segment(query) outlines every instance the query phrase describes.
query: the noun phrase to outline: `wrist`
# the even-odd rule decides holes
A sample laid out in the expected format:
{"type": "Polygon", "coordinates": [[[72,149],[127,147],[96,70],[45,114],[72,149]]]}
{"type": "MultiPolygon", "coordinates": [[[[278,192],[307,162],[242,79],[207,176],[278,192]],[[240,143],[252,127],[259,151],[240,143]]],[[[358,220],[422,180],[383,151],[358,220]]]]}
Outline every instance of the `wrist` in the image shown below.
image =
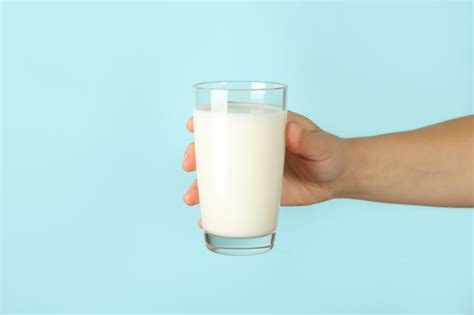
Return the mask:
{"type": "Polygon", "coordinates": [[[332,190],[334,198],[357,198],[358,191],[360,186],[359,179],[359,172],[364,169],[363,156],[360,149],[361,143],[361,138],[348,138],[346,139],[342,139],[342,170],[340,175],[335,182],[332,190]]]}

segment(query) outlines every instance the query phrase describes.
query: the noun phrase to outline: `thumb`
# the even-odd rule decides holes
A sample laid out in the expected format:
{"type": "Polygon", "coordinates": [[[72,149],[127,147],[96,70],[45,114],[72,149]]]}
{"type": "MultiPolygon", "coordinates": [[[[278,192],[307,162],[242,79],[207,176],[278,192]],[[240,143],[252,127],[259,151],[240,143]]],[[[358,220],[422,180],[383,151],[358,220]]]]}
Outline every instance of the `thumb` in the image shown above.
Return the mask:
{"type": "Polygon", "coordinates": [[[319,129],[312,131],[306,131],[297,121],[291,121],[287,123],[286,134],[286,146],[289,151],[306,159],[316,161],[321,161],[327,159],[330,155],[328,140],[329,140],[328,135],[324,131],[319,129]]]}

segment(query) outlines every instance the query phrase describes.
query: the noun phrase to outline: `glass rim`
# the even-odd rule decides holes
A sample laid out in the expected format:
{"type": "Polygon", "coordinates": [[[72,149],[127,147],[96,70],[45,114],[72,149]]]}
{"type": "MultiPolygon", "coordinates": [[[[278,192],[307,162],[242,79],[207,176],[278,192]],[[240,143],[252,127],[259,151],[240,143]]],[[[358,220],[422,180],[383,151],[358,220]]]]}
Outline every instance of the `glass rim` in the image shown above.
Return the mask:
{"type": "Polygon", "coordinates": [[[251,80],[221,80],[217,81],[210,81],[200,82],[193,85],[193,89],[198,90],[212,90],[233,91],[258,91],[281,90],[285,90],[287,87],[287,85],[282,83],[269,81],[251,80]],[[230,88],[218,87],[212,86],[215,84],[228,84],[230,83],[263,83],[266,85],[270,85],[270,87],[246,88],[242,88],[240,87],[236,88],[228,87],[230,88]]]}

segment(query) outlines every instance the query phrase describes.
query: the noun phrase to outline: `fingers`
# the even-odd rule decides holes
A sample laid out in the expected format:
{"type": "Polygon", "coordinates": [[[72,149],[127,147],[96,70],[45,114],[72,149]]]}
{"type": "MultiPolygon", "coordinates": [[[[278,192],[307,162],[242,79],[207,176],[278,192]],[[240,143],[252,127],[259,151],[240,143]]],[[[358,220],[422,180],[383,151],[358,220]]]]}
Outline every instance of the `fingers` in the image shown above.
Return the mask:
{"type": "Polygon", "coordinates": [[[303,152],[302,141],[302,136],[303,130],[301,126],[295,121],[290,121],[287,123],[286,132],[286,145],[288,149],[292,152],[297,154],[301,154],[303,152]]]}
{"type": "Polygon", "coordinates": [[[318,161],[322,161],[328,158],[331,154],[329,145],[330,137],[323,131],[319,129],[308,131],[303,128],[297,121],[289,121],[286,130],[286,146],[289,151],[309,160],[318,161]]]}
{"type": "MultiPolygon", "coordinates": [[[[191,143],[187,148],[185,151],[184,159],[182,165],[183,169],[188,172],[194,171],[196,170],[195,151],[194,143],[191,143]]],[[[193,117],[190,117],[186,123],[186,127],[190,132],[194,132],[194,126],[193,117]]]]}
{"type": "Polygon", "coordinates": [[[294,121],[298,123],[304,130],[311,132],[316,130],[320,130],[320,129],[316,124],[306,117],[297,113],[290,111],[288,111],[288,121],[294,121]]]}
{"type": "MultiPolygon", "coordinates": [[[[199,197],[197,180],[194,180],[193,182],[186,193],[183,197],[184,202],[188,205],[191,206],[195,205],[199,203],[199,197]]],[[[201,229],[203,228],[202,221],[201,217],[198,221],[198,225],[201,229]]]]}
{"type": "Polygon", "coordinates": [[[188,190],[183,197],[184,202],[188,205],[191,206],[195,205],[199,203],[199,196],[197,180],[194,180],[190,187],[189,186],[188,190]]]}
{"type": "MultiPolygon", "coordinates": [[[[183,197],[184,202],[188,205],[191,206],[195,205],[199,203],[199,197],[197,180],[194,180],[188,190],[183,197]]],[[[203,228],[202,221],[201,217],[198,221],[198,225],[201,229],[203,228]]]]}
{"type": "Polygon", "coordinates": [[[190,132],[194,132],[194,126],[193,117],[190,117],[187,122],[186,125],[187,130],[190,132]]]}
{"type": "MultiPolygon", "coordinates": [[[[196,170],[195,151],[194,143],[191,143],[188,147],[185,152],[185,156],[183,162],[183,169],[189,172],[196,170]]],[[[199,203],[199,197],[197,180],[194,180],[188,190],[183,197],[183,199],[186,204],[191,206],[199,203]]],[[[194,125],[193,116],[187,120],[186,127],[189,132],[194,132],[194,125]]],[[[201,217],[198,221],[198,225],[201,229],[203,228],[202,223],[201,217]]]]}
{"type": "Polygon", "coordinates": [[[184,157],[182,165],[183,169],[188,172],[194,171],[196,170],[196,166],[195,149],[194,143],[190,143],[185,151],[184,157]]]}

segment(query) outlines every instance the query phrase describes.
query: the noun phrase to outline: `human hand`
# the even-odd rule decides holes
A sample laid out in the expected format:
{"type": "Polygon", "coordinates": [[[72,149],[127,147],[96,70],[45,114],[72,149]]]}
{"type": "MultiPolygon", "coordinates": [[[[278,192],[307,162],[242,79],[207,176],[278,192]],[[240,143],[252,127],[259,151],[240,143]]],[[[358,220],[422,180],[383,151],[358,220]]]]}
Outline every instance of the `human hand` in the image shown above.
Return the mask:
{"type": "MultiPolygon", "coordinates": [[[[281,200],[281,205],[290,206],[307,205],[327,200],[337,196],[339,183],[344,176],[347,167],[347,144],[345,140],[324,131],[307,118],[294,112],[289,111],[286,129],[286,147],[284,171],[281,200]]],[[[186,148],[183,164],[183,169],[188,172],[196,171],[196,164],[194,142],[186,148]]],[[[183,197],[186,204],[195,205],[199,203],[198,184],[195,179],[183,197]]],[[[194,131],[193,119],[191,117],[187,123],[187,128],[190,132],[194,131]]]]}

